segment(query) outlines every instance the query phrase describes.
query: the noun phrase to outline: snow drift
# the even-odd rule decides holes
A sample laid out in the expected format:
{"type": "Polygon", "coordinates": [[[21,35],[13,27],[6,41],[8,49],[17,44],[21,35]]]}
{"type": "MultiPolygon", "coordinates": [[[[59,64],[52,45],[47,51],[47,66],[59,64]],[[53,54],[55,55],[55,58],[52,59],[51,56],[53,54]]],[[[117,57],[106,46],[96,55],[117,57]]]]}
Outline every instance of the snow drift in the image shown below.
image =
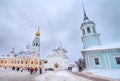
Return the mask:
{"type": "Polygon", "coordinates": [[[44,73],[44,74],[37,77],[36,76],[36,81],[81,81],[79,80],[84,81],[90,81],[81,77],[76,76],[68,72],[64,71],[55,72],[55,73],[50,71],[46,73],[44,73]]]}

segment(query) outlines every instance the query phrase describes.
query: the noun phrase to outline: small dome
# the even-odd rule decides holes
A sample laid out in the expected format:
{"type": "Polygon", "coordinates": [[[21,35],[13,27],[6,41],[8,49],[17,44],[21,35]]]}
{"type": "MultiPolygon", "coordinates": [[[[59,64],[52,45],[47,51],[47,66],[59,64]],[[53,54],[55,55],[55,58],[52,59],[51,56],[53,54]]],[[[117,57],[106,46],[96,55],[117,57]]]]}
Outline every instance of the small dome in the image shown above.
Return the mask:
{"type": "Polygon", "coordinates": [[[38,31],[36,32],[36,36],[40,36],[39,28],[41,27],[38,27],[38,31]]]}
{"type": "Polygon", "coordinates": [[[40,31],[36,32],[36,36],[40,36],[40,32],[38,32],[40,31]]]}

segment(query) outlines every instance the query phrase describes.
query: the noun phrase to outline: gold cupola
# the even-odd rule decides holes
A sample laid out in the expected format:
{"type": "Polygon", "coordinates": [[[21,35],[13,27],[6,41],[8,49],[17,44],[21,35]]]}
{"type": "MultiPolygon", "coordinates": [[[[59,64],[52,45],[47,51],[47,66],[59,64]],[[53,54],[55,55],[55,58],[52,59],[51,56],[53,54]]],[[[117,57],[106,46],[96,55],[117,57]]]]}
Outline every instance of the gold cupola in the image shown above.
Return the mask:
{"type": "Polygon", "coordinates": [[[40,30],[39,32],[40,27],[38,27],[38,31],[36,32],[36,36],[40,36],[40,30]]]}

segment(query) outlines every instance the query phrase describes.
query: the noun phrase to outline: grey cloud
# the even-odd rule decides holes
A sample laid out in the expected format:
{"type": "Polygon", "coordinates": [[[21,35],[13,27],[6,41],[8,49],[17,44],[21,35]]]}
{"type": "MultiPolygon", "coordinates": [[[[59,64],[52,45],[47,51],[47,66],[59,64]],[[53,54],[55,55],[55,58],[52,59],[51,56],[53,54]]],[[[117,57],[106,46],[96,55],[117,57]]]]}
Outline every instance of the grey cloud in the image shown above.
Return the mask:
{"type": "MultiPolygon", "coordinates": [[[[12,1],[6,0],[0,0],[0,28],[0,53],[6,53],[10,52],[11,48],[14,47],[16,48],[16,52],[18,52],[23,49],[24,49],[26,44],[31,43],[35,35],[36,29],[37,31],[37,26],[40,26],[41,34],[41,55],[44,59],[50,53],[52,49],[56,48],[56,46],[58,46],[60,40],[62,41],[63,45],[68,52],[69,58],[70,56],[70,61],[73,62],[79,58],[80,57],[82,57],[81,53],[82,45],[81,36],[80,26],[83,20],[83,16],[82,5],[81,6],[82,1],[78,0],[62,0],[58,1],[54,0],[34,0],[36,1],[30,0],[10,0],[12,1]]],[[[84,2],[87,14],[90,20],[94,21],[96,23],[96,27],[97,31],[101,34],[101,40],[105,43],[109,43],[113,42],[120,41],[119,33],[120,27],[119,20],[120,22],[120,14],[119,5],[120,1],[118,0],[113,0],[115,1],[109,0],[85,0],[84,2]]]]}

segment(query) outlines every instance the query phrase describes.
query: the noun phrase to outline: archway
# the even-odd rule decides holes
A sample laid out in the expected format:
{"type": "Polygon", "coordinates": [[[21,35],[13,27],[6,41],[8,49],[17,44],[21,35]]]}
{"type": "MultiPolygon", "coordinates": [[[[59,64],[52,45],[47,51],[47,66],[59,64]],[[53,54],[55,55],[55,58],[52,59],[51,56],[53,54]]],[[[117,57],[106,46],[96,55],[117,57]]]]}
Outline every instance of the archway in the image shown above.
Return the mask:
{"type": "Polygon", "coordinates": [[[56,62],[54,65],[55,68],[58,68],[59,66],[58,62],[57,64],[56,62]]]}

